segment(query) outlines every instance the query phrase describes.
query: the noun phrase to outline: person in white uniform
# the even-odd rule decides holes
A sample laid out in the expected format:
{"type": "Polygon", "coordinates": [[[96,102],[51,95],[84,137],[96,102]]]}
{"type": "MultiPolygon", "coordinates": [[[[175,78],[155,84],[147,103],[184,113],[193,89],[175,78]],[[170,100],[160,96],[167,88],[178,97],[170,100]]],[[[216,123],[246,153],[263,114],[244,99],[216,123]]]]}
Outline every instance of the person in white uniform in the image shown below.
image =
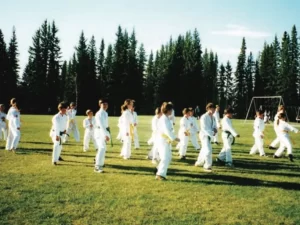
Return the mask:
{"type": "Polygon", "coordinates": [[[190,117],[189,119],[191,123],[191,127],[190,138],[192,144],[197,151],[200,151],[200,146],[198,140],[198,134],[200,133],[200,129],[198,124],[197,119],[194,115],[194,111],[191,107],[190,110],[190,117]]]}
{"type": "Polygon", "coordinates": [[[140,147],[138,135],[138,129],[137,131],[138,122],[138,118],[137,114],[135,110],[135,107],[134,104],[131,110],[131,112],[133,116],[134,132],[134,147],[135,149],[139,149],[140,147]]]}
{"type": "Polygon", "coordinates": [[[102,173],[105,161],[106,145],[110,138],[108,118],[108,113],[106,112],[108,108],[108,101],[105,99],[101,99],[99,102],[100,110],[96,113],[95,118],[96,128],[95,133],[96,141],[98,149],[96,156],[94,172],[98,173],[102,173]]]}
{"type": "Polygon", "coordinates": [[[180,159],[184,160],[186,159],[186,155],[188,144],[190,134],[191,126],[191,121],[189,120],[190,116],[190,109],[186,108],[184,108],[182,112],[183,113],[183,117],[180,120],[180,127],[178,132],[178,136],[180,140],[179,145],[179,155],[180,159]]]}
{"type": "Polygon", "coordinates": [[[64,142],[67,142],[70,134],[73,133],[74,137],[74,138],[78,143],[80,140],[80,136],[77,123],[76,120],[76,113],[77,115],[76,105],[73,101],[71,104],[70,102],[70,107],[67,111],[67,113],[66,113],[68,118],[67,129],[66,128],[67,132],[68,135],[65,135],[64,142]]]}
{"type": "Polygon", "coordinates": [[[0,140],[2,140],[6,141],[7,139],[7,126],[6,121],[5,106],[2,104],[0,104],[0,140]]]}
{"type": "Polygon", "coordinates": [[[133,116],[131,112],[131,110],[133,106],[133,100],[129,99],[126,99],[121,107],[122,113],[121,135],[122,136],[123,144],[121,152],[121,156],[126,160],[130,159],[131,155],[131,145],[134,135],[134,121],[133,116]]]}
{"type": "Polygon", "coordinates": [[[172,111],[172,112],[169,116],[170,121],[171,119],[172,129],[175,134],[175,123],[176,119],[175,115],[174,106],[172,102],[170,102],[167,104],[171,104],[173,108],[172,111]]]}
{"type": "Polygon", "coordinates": [[[86,117],[83,121],[83,127],[85,130],[83,144],[83,151],[86,152],[89,150],[89,144],[91,140],[92,140],[94,147],[96,150],[96,152],[98,148],[97,147],[96,141],[94,133],[95,133],[95,128],[96,124],[95,119],[93,116],[93,111],[89,109],[89,110],[86,111],[87,119],[86,117]]]}
{"type": "Polygon", "coordinates": [[[289,133],[290,132],[298,133],[299,131],[299,130],[293,127],[286,122],[286,116],[284,113],[280,113],[278,116],[277,126],[277,130],[280,141],[280,145],[279,149],[275,152],[274,157],[275,158],[280,158],[282,155],[286,147],[288,156],[291,162],[295,161],[294,160],[292,149],[292,145],[291,140],[289,133]]]}
{"type": "MultiPolygon", "coordinates": [[[[220,108],[217,104],[216,107],[214,114],[213,115],[213,116],[215,120],[217,128],[218,129],[216,130],[221,129],[221,123],[220,116],[219,112],[220,108]]],[[[218,139],[218,131],[213,138],[213,141],[212,142],[218,145],[219,144],[218,139]]]]}
{"type": "Polygon", "coordinates": [[[222,133],[223,147],[221,151],[218,156],[217,161],[225,164],[225,166],[232,167],[233,167],[232,158],[231,147],[234,143],[235,138],[240,136],[235,130],[232,125],[231,118],[232,120],[233,115],[233,111],[231,108],[227,108],[229,109],[224,110],[224,115],[225,115],[221,122],[222,128],[222,133]]]}
{"type": "Polygon", "coordinates": [[[256,112],[256,120],[255,118],[253,129],[254,127],[254,131],[253,135],[255,142],[253,146],[250,151],[250,155],[255,155],[258,151],[261,157],[262,156],[266,156],[265,152],[264,151],[264,134],[265,124],[264,117],[265,115],[262,110],[261,112],[260,110],[256,112]]]}
{"type": "Polygon", "coordinates": [[[171,143],[174,141],[180,141],[174,134],[172,130],[173,127],[171,121],[168,117],[172,114],[173,104],[165,103],[162,106],[161,110],[163,114],[162,115],[158,122],[157,138],[156,139],[158,147],[160,159],[160,161],[157,168],[156,169],[156,179],[159,180],[166,180],[167,172],[169,165],[171,161],[172,154],[171,149],[171,143]]]}
{"type": "Polygon", "coordinates": [[[8,121],[8,125],[9,129],[6,144],[6,150],[16,152],[20,139],[21,135],[20,128],[21,124],[20,119],[20,112],[17,106],[17,100],[14,98],[12,98],[10,104],[11,102],[11,106],[6,117],[6,118],[8,121]]]}
{"type": "Polygon", "coordinates": [[[212,172],[212,148],[211,141],[217,132],[215,120],[214,121],[213,115],[215,111],[215,107],[213,103],[209,103],[208,105],[207,103],[206,110],[207,112],[201,116],[200,121],[200,138],[202,146],[197,160],[195,164],[195,166],[203,166],[205,172],[212,172]]]}
{"type": "Polygon", "coordinates": [[[276,134],[276,137],[273,142],[269,145],[269,149],[275,150],[277,149],[276,147],[280,142],[280,137],[279,139],[280,132],[278,132],[277,128],[279,123],[278,122],[278,115],[282,113],[284,114],[286,113],[285,111],[285,107],[282,105],[281,104],[278,108],[277,114],[275,115],[274,120],[274,130],[276,134]]]}
{"type": "Polygon", "coordinates": [[[52,163],[53,165],[57,165],[58,161],[61,161],[60,158],[61,153],[62,149],[62,136],[66,134],[67,116],[66,117],[67,105],[63,102],[58,105],[58,108],[59,112],[55,115],[53,116],[52,121],[52,127],[50,131],[50,136],[52,140],[53,144],[52,163]]]}
{"type": "Polygon", "coordinates": [[[118,125],[117,125],[119,129],[118,135],[117,135],[116,139],[122,142],[121,127],[122,127],[121,123],[122,125],[122,116],[120,116],[118,120],[118,125]]]}

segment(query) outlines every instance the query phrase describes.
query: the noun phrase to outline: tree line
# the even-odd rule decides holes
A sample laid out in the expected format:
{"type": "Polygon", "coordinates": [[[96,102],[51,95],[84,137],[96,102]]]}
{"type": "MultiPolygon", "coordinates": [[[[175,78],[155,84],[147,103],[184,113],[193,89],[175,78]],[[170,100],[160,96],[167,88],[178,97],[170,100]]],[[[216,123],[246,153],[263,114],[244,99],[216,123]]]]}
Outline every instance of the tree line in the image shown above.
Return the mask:
{"type": "Polygon", "coordinates": [[[107,97],[110,101],[110,114],[115,115],[120,115],[120,106],[125,98],[135,99],[139,114],[153,114],[155,108],[165,101],[172,101],[178,113],[182,108],[199,105],[201,109],[209,102],[217,103],[223,108],[231,105],[236,111],[239,118],[245,117],[252,96],[277,95],[283,96],[287,105],[297,105],[300,99],[299,45],[296,26],[293,26],[291,33],[284,32],[281,43],[276,35],[272,43],[266,43],[256,59],[251,52],[247,54],[246,39],[242,38],[242,44],[235,71],[229,61],[220,64],[217,53],[202,47],[200,35],[197,29],[182,34],[164,44],[155,52],[146,53],[144,45],[137,40],[135,30],[129,32],[119,26],[116,33],[116,41],[112,44],[108,44],[102,39],[98,47],[94,36],[87,38],[82,31],[72,57],[67,61],[62,60],[62,52],[58,34],[59,30],[54,21],[49,23],[46,19],[33,35],[26,66],[21,76],[18,58],[18,45],[15,28],[13,28],[12,37],[7,47],[4,40],[4,36],[0,28],[0,103],[7,103],[11,97],[18,97],[23,111],[30,113],[46,113],[50,109],[55,110],[59,101],[76,102],[81,115],[88,107],[96,111],[98,98],[107,97]]]}

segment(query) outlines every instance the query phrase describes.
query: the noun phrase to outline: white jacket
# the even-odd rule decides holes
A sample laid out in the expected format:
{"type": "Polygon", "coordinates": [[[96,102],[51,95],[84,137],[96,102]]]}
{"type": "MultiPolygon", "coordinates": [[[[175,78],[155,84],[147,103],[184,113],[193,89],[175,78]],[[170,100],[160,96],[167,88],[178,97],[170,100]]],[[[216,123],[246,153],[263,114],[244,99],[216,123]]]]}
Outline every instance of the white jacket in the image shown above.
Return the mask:
{"type": "Polygon", "coordinates": [[[223,132],[227,132],[225,131],[230,132],[235,138],[238,135],[236,131],[234,129],[232,125],[231,119],[226,116],[224,116],[224,118],[222,120],[221,125],[222,123],[222,128],[223,132]]]}
{"type": "Polygon", "coordinates": [[[21,124],[20,119],[20,114],[19,110],[15,109],[17,108],[11,107],[9,110],[7,115],[6,118],[9,122],[9,127],[13,129],[20,128],[21,124]]]}
{"type": "Polygon", "coordinates": [[[299,130],[290,125],[286,122],[282,120],[280,120],[277,129],[279,137],[289,137],[289,132],[293,132],[298,133],[299,131],[299,130]]]}
{"type": "Polygon", "coordinates": [[[176,138],[172,130],[173,130],[172,122],[170,120],[166,115],[162,115],[158,122],[158,128],[157,141],[162,144],[169,144],[176,139],[176,138]]]}
{"type": "Polygon", "coordinates": [[[183,136],[185,132],[190,133],[191,125],[191,121],[188,119],[190,118],[188,118],[184,116],[184,118],[183,116],[180,120],[180,127],[178,133],[179,136],[183,136]]]}
{"type": "Polygon", "coordinates": [[[108,119],[108,115],[106,111],[102,109],[100,109],[95,115],[95,131],[96,137],[100,137],[105,138],[106,136],[109,137],[111,136],[107,130],[108,126],[109,128],[108,119]]]}
{"type": "Polygon", "coordinates": [[[220,128],[220,115],[218,111],[215,111],[213,115],[213,116],[215,119],[217,128],[220,128]]]}
{"type": "Polygon", "coordinates": [[[200,131],[199,126],[197,120],[197,118],[193,116],[189,118],[189,119],[191,123],[191,133],[194,134],[198,133],[200,131]]]}
{"type": "Polygon", "coordinates": [[[214,129],[216,129],[216,123],[214,118],[212,117],[214,116],[210,116],[208,112],[204,114],[203,114],[200,119],[200,137],[202,137],[202,138],[206,136],[211,138],[214,137],[215,133],[214,134],[214,129]]]}
{"type": "Polygon", "coordinates": [[[253,136],[255,137],[259,137],[264,135],[265,124],[263,119],[262,119],[258,117],[256,117],[256,119],[254,121],[254,127],[253,125],[254,131],[253,136]]]}
{"type": "Polygon", "coordinates": [[[52,126],[50,135],[51,134],[57,136],[61,136],[60,133],[60,132],[64,132],[66,130],[67,120],[67,116],[65,115],[63,115],[59,113],[57,113],[57,114],[53,116],[52,121],[52,126]]]}
{"type": "Polygon", "coordinates": [[[95,130],[96,122],[94,117],[90,118],[92,119],[86,118],[83,120],[83,129],[84,127],[86,131],[93,131],[95,130]],[[92,125],[92,127],[89,126],[92,125]]]}
{"type": "Polygon", "coordinates": [[[121,124],[119,125],[121,125],[120,129],[123,136],[125,136],[127,132],[130,136],[130,130],[131,128],[129,127],[133,126],[134,122],[133,116],[131,112],[128,109],[126,110],[122,113],[121,120],[121,124]]]}

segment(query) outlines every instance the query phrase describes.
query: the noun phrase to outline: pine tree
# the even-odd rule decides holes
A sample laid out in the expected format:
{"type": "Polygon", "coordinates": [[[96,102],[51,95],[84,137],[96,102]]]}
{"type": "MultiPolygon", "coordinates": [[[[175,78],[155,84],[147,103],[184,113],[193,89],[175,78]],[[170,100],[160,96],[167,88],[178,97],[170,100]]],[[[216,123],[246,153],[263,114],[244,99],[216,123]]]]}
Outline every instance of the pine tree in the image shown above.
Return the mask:
{"type": "Polygon", "coordinates": [[[68,70],[67,72],[68,68],[68,64],[67,61],[64,61],[62,67],[60,77],[60,99],[61,101],[65,101],[65,95],[66,81],[68,70]]]}
{"type": "MultiPolygon", "coordinates": [[[[0,30],[0,81],[1,79],[0,86],[0,90],[5,90],[8,84],[8,56],[6,46],[6,44],[4,40],[4,36],[1,29],[0,30]]],[[[8,96],[6,92],[1,91],[1,93],[0,98],[1,102],[8,102],[10,97],[11,96],[8,96]]]]}
{"type": "Polygon", "coordinates": [[[112,99],[111,96],[113,92],[113,88],[114,83],[113,76],[113,48],[111,44],[109,45],[108,46],[106,56],[104,63],[104,70],[102,80],[102,96],[105,96],[110,98],[111,99],[112,99]]]}
{"type": "Polygon", "coordinates": [[[234,95],[233,78],[232,73],[232,69],[231,65],[229,61],[228,60],[225,69],[226,70],[225,75],[225,93],[224,93],[226,101],[226,107],[231,106],[232,106],[233,102],[234,95]]]}
{"type": "Polygon", "coordinates": [[[264,94],[264,85],[261,77],[260,70],[259,60],[256,60],[255,63],[255,70],[254,74],[255,79],[254,86],[254,95],[257,96],[263,96],[264,94]]]}
{"type": "Polygon", "coordinates": [[[104,39],[102,39],[101,42],[97,64],[98,71],[97,82],[97,90],[100,91],[101,96],[104,96],[104,91],[106,84],[104,78],[104,69],[105,57],[104,53],[105,47],[104,39]]]}
{"type": "Polygon", "coordinates": [[[137,60],[138,58],[137,65],[137,73],[136,82],[135,93],[135,97],[134,97],[138,102],[139,103],[138,105],[145,107],[145,102],[143,102],[143,96],[140,94],[143,93],[143,87],[145,76],[145,70],[147,58],[146,56],[146,52],[143,44],[141,44],[138,50],[138,55],[137,60]]]}
{"type": "Polygon", "coordinates": [[[79,98],[76,96],[78,95],[76,86],[77,70],[77,66],[78,64],[75,53],[74,52],[72,59],[68,62],[67,69],[65,85],[64,90],[64,100],[67,102],[72,102],[79,98]]]}
{"type": "Polygon", "coordinates": [[[152,114],[155,108],[154,101],[154,90],[155,86],[154,67],[154,58],[152,50],[151,52],[148,60],[146,74],[144,82],[144,93],[143,95],[146,103],[144,107],[147,114],[152,114]]]}
{"type": "Polygon", "coordinates": [[[246,101],[246,105],[250,105],[249,104],[253,96],[253,81],[254,65],[253,56],[251,51],[248,57],[245,72],[246,79],[247,85],[247,92],[246,101]]]}
{"type": "Polygon", "coordinates": [[[94,36],[92,36],[88,48],[88,52],[89,58],[88,60],[89,64],[89,68],[87,76],[87,79],[84,81],[87,83],[86,87],[89,87],[88,95],[90,96],[88,100],[86,100],[90,106],[95,106],[94,110],[95,109],[98,107],[97,102],[101,96],[101,90],[97,90],[97,56],[96,41],[94,36]]]}
{"type": "Polygon", "coordinates": [[[290,97],[288,92],[291,84],[290,76],[291,72],[291,63],[290,38],[287,32],[284,32],[283,39],[282,37],[281,57],[281,69],[280,73],[279,82],[280,85],[278,89],[279,91],[278,90],[279,95],[283,96],[285,98],[284,99],[288,100],[287,103],[288,105],[290,102],[289,96],[290,97]]]}
{"type": "Polygon", "coordinates": [[[278,40],[277,36],[276,34],[274,40],[272,44],[274,53],[273,63],[275,74],[273,82],[273,90],[275,94],[276,95],[277,95],[280,88],[279,89],[280,83],[280,79],[281,61],[281,49],[280,44],[278,40]]]}
{"type": "Polygon", "coordinates": [[[289,86],[288,98],[290,99],[290,104],[295,105],[299,104],[298,103],[298,79],[300,75],[299,70],[299,47],[297,30],[295,24],[292,29],[291,35],[290,50],[290,56],[291,64],[289,80],[290,85],[289,86]]]}
{"type": "Polygon", "coordinates": [[[226,70],[224,65],[222,64],[221,63],[218,75],[218,79],[217,84],[218,91],[219,97],[218,95],[219,103],[221,108],[224,109],[226,105],[226,98],[225,94],[226,88],[226,70]]]}

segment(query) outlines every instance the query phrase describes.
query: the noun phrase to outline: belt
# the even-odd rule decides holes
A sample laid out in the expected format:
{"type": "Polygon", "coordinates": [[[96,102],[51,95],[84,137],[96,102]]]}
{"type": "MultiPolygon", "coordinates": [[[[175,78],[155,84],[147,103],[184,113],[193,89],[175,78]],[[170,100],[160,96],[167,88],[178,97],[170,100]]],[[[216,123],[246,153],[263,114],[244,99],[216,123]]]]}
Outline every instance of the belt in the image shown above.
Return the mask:
{"type": "Polygon", "coordinates": [[[235,137],[230,133],[232,132],[226,131],[222,131],[228,135],[227,138],[228,139],[231,135],[233,139],[232,144],[233,146],[235,142],[235,137]]]}

